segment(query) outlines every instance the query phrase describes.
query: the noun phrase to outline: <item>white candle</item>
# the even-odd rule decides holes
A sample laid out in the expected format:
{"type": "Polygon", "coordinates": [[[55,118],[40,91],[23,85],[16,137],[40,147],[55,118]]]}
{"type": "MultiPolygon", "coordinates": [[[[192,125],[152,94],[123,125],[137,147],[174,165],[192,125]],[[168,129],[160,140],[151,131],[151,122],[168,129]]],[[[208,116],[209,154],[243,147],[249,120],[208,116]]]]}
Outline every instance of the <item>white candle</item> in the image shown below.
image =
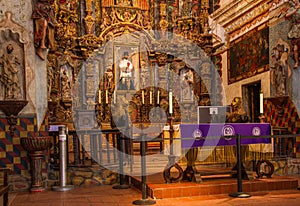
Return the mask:
{"type": "Polygon", "coordinates": [[[106,90],[106,104],[108,104],[108,90],[106,90]]]}
{"type": "Polygon", "coordinates": [[[144,90],[142,90],[142,104],[144,104],[144,90]]]}
{"type": "Polygon", "coordinates": [[[116,102],[116,91],[114,91],[114,100],[113,101],[115,105],[116,102]]]}
{"type": "Polygon", "coordinates": [[[157,96],[157,104],[161,103],[160,102],[160,91],[158,89],[157,96]]]}
{"type": "Polygon", "coordinates": [[[150,91],[150,104],[152,104],[152,91],[150,91]]]}
{"type": "Polygon", "coordinates": [[[173,113],[173,109],[172,96],[173,96],[171,91],[170,93],[169,91],[169,113],[172,114],[173,113]]]}
{"type": "Polygon", "coordinates": [[[99,88],[98,95],[98,102],[101,103],[101,90],[99,88]]]}
{"type": "Polygon", "coordinates": [[[260,92],[260,113],[263,114],[264,113],[263,108],[263,94],[264,93],[260,92]]]}

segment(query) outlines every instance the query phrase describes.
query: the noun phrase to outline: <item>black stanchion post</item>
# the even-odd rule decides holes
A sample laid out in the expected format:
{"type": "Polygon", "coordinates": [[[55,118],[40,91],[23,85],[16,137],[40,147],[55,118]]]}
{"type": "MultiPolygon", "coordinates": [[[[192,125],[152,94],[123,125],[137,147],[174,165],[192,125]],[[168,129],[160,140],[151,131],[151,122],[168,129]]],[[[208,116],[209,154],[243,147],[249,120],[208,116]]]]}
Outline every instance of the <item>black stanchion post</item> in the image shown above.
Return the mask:
{"type": "Polygon", "coordinates": [[[147,193],[146,176],[146,143],[145,138],[143,132],[141,135],[140,144],[141,162],[142,180],[142,199],[137,200],[133,201],[133,204],[138,205],[151,205],[156,204],[156,202],[155,200],[147,199],[147,193]]]}
{"type": "Polygon", "coordinates": [[[237,156],[237,176],[238,192],[228,194],[230,195],[228,196],[242,198],[247,198],[252,196],[246,193],[242,192],[242,169],[241,152],[241,135],[237,134],[236,136],[236,140],[237,156]]]}
{"type": "Polygon", "coordinates": [[[124,139],[120,133],[121,132],[118,132],[117,137],[117,145],[119,152],[118,150],[119,158],[119,174],[120,184],[118,185],[113,186],[113,189],[127,189],[131,186],[125,183],[125,178],[123,165],[124,160],[123,156],[124,152],[124,145],[123,143],[124,139]]]}

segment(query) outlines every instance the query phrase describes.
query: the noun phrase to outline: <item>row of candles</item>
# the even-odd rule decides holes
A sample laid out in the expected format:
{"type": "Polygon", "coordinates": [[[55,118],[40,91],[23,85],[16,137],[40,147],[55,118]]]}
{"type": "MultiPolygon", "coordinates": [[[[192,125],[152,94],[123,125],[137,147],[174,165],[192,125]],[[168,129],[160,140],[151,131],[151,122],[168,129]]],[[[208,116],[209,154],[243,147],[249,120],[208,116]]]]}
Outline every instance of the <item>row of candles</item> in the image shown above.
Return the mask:
{"type": "MultiPolygon", "coordinates": [[[[102,103],[102,99],[101,101],[102,97],[101,99],[102,95],[101,97],[102,93],[102,92],[100,89],[98,92],[98,102],[101,103],[102,103]]],[[[105,90],[105,103],[108,104],[108,90],[105,90]]],[[[114,103],[117,103],[115,102],[116,98],[115,99],[116,95],[114,91],[114,103]]]]}
{"type": "MultiPolygon", "coordinates": [[[[173,112],[173,100],[172,102],[173,95],[171,90],[169,93],[169,113],[172,114],[173,112]]],[[[105,90],[105,102],[107,105],[109,101],[108,94],[108,90],[105,90]]],[[[98,102],[101,103],[102,103],[101,97],[102,93],[102,92],[100,89],[98,92],[98,102]]],[[[143,89],[142,92],[142,104],[145,104],[145,93],[143,89]]],[[[160,102],[160,92],[158,89],[157,94],[157,104],[161,103],[160,102]]],[[[113,102],[115,105],[116,101],[116,93],[114,90],[113,97],[113,102]]],[[[148,103],[152,104],[152,98],[153,94],[151,90],[149,93],[150,98],[150,102],[148,103]]]]}

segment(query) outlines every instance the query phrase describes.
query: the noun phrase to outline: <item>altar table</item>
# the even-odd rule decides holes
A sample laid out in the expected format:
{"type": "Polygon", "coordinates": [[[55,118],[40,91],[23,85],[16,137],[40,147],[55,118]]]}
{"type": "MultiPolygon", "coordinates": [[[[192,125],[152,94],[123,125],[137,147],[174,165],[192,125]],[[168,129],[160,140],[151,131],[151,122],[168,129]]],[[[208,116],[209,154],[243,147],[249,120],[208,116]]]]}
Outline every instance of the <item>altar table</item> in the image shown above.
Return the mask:
{"type": "Polygon", "coordinates": [[[181,140],[181,144],[182,148],[195,148],[205,146],[221,146],[236,145],[236,138],[231,137],[238,134],[242,136],[255,136],[252,138],[241,138],[241,145],[254,144],[259,144],[264,143],[266,144],[271,143],[271,138],[265,138],[262,136],[270,135],[271,131],[271,127],[269,123],[228,123],[224,124],[220,123],[214,123],[210,124],[180,124],[181,140]]]}

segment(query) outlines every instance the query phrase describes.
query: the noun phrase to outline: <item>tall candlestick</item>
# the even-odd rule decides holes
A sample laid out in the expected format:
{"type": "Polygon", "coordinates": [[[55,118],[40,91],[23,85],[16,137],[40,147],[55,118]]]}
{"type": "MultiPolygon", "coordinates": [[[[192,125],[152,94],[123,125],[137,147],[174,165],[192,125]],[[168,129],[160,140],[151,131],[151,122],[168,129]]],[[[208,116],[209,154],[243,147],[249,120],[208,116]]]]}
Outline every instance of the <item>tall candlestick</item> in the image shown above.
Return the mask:
{"type": "Polygon", "coordinates": [[[161,103],[160,102],[160,91],[158,89],[157,96],[157,104],[161,103]]]}
{"type": "Polygon", "coordinates": [[[108,90],[106,90],[106,104],[108,104],[108,90]]]}
{"type": "Polygon", "coordinates": [[[144,90],[142,90],[142,104],[144,104],[144,90]]]}
{"type": "Polygon", "coordinates": [[[263,93],[264,92],[260,91],[260,114],[263,114],[264,113],[263,108],[263,93]]]}
{"type": "Polygon", "coordinates": [[[173,113],[173,109],[172,96],[173,96],[171,91],[170,93],[169,91],[169,113],[172,114],[173,113]]]}
{"type": "Polygon", "coordinates": [[[150,104],[152,104],[152,91],[150,91],[150,104]]]}
{"type": "Polygon", "coordinates": [[[101,90],[99,88],[98,95],[98,102],[101,103],[101,90]]]}

